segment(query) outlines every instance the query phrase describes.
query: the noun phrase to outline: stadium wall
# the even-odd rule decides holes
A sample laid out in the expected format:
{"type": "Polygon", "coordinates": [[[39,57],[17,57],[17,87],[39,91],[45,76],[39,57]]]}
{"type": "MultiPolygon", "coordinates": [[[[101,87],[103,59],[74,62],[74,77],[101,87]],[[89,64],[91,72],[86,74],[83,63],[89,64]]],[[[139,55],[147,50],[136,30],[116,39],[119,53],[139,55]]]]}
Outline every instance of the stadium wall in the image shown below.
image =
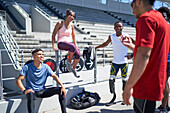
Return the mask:
{"type": "Polygon", "coordinates": [[[132,16],[132,10],[130,4],[121,2],[117,2],[112,0],[107,0],[107,3],[105,4],[100,3],[98,0],[73,0],[75,1],[71,0],[46,0],[48,1],[62,3],[72,5],[79,6],[83,7],[96,9],[105,11],[118,12],[116,13],[131,14],[132,16]]]}
{"type": "Polygon", "coordinates": [[[30,19],[28,14],[17,4],[11,4],[10,3],[9,8],[10,11],[17,20],[19,23],[20,21],[20,23],[25,30],[26,30],[26,33],[28,33],[32,32],[31,19],[30,19]]]}

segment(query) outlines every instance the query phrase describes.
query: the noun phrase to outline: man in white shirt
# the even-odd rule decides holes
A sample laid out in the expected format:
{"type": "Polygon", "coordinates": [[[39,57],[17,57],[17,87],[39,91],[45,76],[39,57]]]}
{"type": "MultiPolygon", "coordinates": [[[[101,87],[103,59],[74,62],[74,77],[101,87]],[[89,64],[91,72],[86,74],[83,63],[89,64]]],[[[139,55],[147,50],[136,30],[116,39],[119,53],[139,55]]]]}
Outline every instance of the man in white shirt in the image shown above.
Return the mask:
{"type": "MultiPolygon", "coordinates": [[[[113,96],[112,100],[108,103],[106,105],[108,106],[113,104],[116,98],[115,87],[115,81],[117,74],[120,68],[121,70],[122,81],[123,85],[122,89],[123,91],[126,83],[127,78],[128,64],[128,58],[125,56],[127,56],[128,48],[122,44],[121,40],[120,39],[124,37],[130,37],[126,34],[122,33],[123,28],[123,24],[120,22],[116,22],[114,25],[114,30],[117,32],[110,35],[109,36],[107,41],[100,45],[96,47],[95,48],[95,49],[100,48],[106,47],[110,42],[112,43],[113,53],[113,59],[110,71],[110,76],[109,83],[110,91],[113,95],[113,96]]],[[[123,102],[122,104],[124,104],[123,102]]]]}

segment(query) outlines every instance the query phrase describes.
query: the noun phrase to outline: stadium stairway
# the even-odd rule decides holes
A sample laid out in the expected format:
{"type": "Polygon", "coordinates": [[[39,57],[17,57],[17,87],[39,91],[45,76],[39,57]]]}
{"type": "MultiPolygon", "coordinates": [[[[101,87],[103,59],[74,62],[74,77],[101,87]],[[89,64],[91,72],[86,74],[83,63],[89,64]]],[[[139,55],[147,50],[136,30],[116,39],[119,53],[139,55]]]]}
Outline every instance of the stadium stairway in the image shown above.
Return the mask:
{"type": "MultiPolygon", "coordinates": [[[[24,34],[15,34],[15,31],[14,33],[14,37],[16,40],[21,50],[22,49],[27,49],[38,48],[36,47],[41,48],[51,48],[51,41],[49,41],[49,37],[47,40],[38,40],[41,38],[37,39],[33,37],[35,36],[31,36],[24,34]]],[[[81,33],[79,32],[81,31],[76,29],[76,35],[78,43],[79,48],[84,48],[86,46],[95,46],[100,44],[100,42],[103,42],[103,39],[95,38],[96,37],[95,33],[94,35],[87,35],[83,33],[81,33]]],[[[31,58],[31,55],[29,53],[25,53],[24,51],[24,55],[19,55],[20,61],[21,62],[23,63],[24,62],[31,58]],[[25,60],[23,62],[21,56],[25,56],[24,57],[25,60]]],[[[42,4],[40,3],[35,3],[31,1],[32,2],[27,2],[27,4],[31,4],[30,5],[34,3],[34,5],[36,4],[40,7],[49,14],[53,16],[50,12],[48,12],[43,5],[39,5],[37,4],[42,4]]],[[[55,56],[54,52],[52,53],[50,53],[46,55],[50,57],[46,57],[48,58],[54,58],[55,56]],[[50,54],[51,56],[49,56],[50,54]]],[[[26,2],[18,0],[16,1],[20,2],[17,4],[23,4],[26,2]]],[[[55,24],[60,20],[55,20],[54,25],[55,27],[55,24]]],[[[8,5],[10,1],[11,0],[8,0],[8,5]]],[[[76,24],[76,23],[77,22],[73,23],[76,24]]],[[[54,18],[56,19],[55,16],[54,18]]],[[[81,52],[82,54],[82,49],[81,52]]],[[[29,13],[28,11],[27,13],[29,13]]],[[[43,39],[45,39],[44,37],[43,39]]],[[[20,52],[21,54],[21,51],[20,52]]],[[[102,51],[101,52],[102,54],[102,51]]]]}
{"type": "MultiPolygon", "coordinates": [[[[80,29],[86,33],[89,33],[89,35],[84,34],[79,32],[81,31],[76,29],[76,35],[78,43],[79,48],[83,48],[86,46],[96,46],[100,44],[106,40],[110,34],[114,33],[114,29],[112,24],[105,23],[107,22],[111,23],[116,21],[118,20],[115,20],[110,16],[109,15],[104,13],[103,11],[86,8],[82,8],[82,6],[80,11],[80,7],[76,6],[69,5],[57,3],[53,4],[55,6],[50,5],[50,3],[46,2],[47,6],[45,6],[39,1],[44,1],[45,3],[45,0],[33,1],[29,1],[31,2],[20,0],[15,0],[20,4],[26,4],[33,5],[37,5],[51,16],[53,17],[59,16],[54,14],[57,14],[53,12],[52,9],[56,8],[56,9],[58,12],[58,14],[61,14],[61,17],[64,18],[65,8],[62,7],[66,7],[75,10],[77,13],[77,17],[75,21],[74,22],[75,26],[79,27],[80,29]],[[92,12],[87,16],[83,16],[84,15],[88,12],[92,12]],[[109,20],[114,20],[112,21],[107,21],[109,20]],[[100,19],[100,18],[104,18],[105,19],[100,19]],[[87,17],[89,18],[87,19],[86,17],[87,17]],[[106,17],[107,15],[107,19],[106,17]]],[[[40,40],[34,37],[33,35],[29,37],[29,35],[21,34],[14,34],[14,38],[15,38],[21,50],[22,49],[42,48],[52,48],[50,39],[49,38],[46,40],[40,40]]],[[[135,38],[135,32],[133,27],[125,27],[124,31],[130,35],[131,37],[135,38]]],[[[31,58],[29,54],[24,52],[24,56],[25,61],[24,62],[31,58]]],[[[112,51],[110,50],[108,50],[107,54],[104,56],[111,57],[112,57],[112,51]]],[[[11,0],[6,0],[6,1],[2,3],[5,4],[6,7],[8,7],[8,4],[13,1],[11,0]]],[[[48,58],[54,58],[54,52],[52,53],[47,54],[47,56],[52,55],[48,58]]],[[[100,53],[102,54],[98,56],[100,57],[103,57],[103,51],[99,50],[99,54],[100,53]]],[[[57,19],[55,23],[54,21],[54,27],[57,22],[58,21],[57,19]]],[[[19,55],[20,59],[22,58],[19,55]]]]}
{"type": "MultiPolygon", "coordinates": [[[[114,33],[114,28],[113,24],[117,21],[121,21],[119,19],[115,18],[114,18],[103,11],[99,10],[97,10],[89,8],[82,7],[66,4],[59,3],[47,1],[45,0],[39,0],[48,6],[52,10],[58,11],[57,12],[63,17],[64,17],[66,9],[68,8],[71,9],[76,12],[76,19],[73,21],[74,25],[78,27],[86,33],[91,37],[82,39],[85,41],[90,39],[89,38],[91,38],[91,44],[92,46],[96,46],[100,44],[106,40],[107,40],[109,35],[113,33],[114,33]]],[[[123,19],[122,21],[125,27],[124,28],[124,32],[129,34],[131,37],[135,39],[136,31],[135,33],[135,28],[130,25],[129,26],[127,22],[123,22],[123,19]]],[[[132,20],[134,19],[133,16],[127,15],[126,15],[123,17],[129,16],[127,17],[132,17],[131,21],[132,20]]],[[[110,53],[113,51],[109,50],[111,52],[107,53],[110,54],[105,56],[112,56],[110,53]]],[[[101,53],[103,52],[99,50],[101,53]]],[[[110,45],[109,47],[111,47],[110,45]]],[[[130,50],[129,52],[131,52],[130,50]]]]}
{"type": "MultiPolygon", "coordinates": [[[[76,35],[76,39],[78,42],[78,47],[83,48],[87,46],[96,46],[102,43],[107,39],[110,34],[114,33],[114,29],[112,24],[108,24],[108,22],[111,23],[116,21],[118,21],[113,19],[113,17],[109,16],[110,15],[104,13],[103,11],[86,8],[81,8],[77,6],[75,6],[57,3],[53,4],[53,7],[49,2],[45,2],[45,0],[33,1],[29,1],[31,2],[20,0],[16,0],[20,6],[23,6],[23,4],[31,5],[35,5],[39,6],[42,10],[49,14],[53,19],[54,17],[54,27],[57,22],[58,21],[63,20],[58,18],[64,18],[65,11],[65,7],[72,9],[76,11],[77,17],[75,21],[73,21],[74,25],[78,28],[77,30],[75,26],[76,35]],[[91,12],[87,17],[89,18],[88,19],[83,16],[84,14],[85,16],[87,12],[91,12]],[[59,13],[54,13],[54,9],[59,13]],[[100,18],[104,18],[105,19],[100,19],[100,18]],[[46,3],[46,7],[44,4],[46,3]],[[61,14],[60,15],[60,16],[57,15],[61,14]]],[[[19,34],[15,34],[15,32],[13,33],[14,37],[20,48],[21,49],[25,49],[42,48],[52,48],[50,38],[35,38],[34,35],[19,34]]],[[[20,61],[21,63],[25,62],[31,58],[31,53],[30,55],[29,51],[23,53],[19,55],[20,61]],[[22,56],[24,56],[24,61],[21,57],[22,56]]],[[[100,58],[105,56],[111,58],[112,58],[112,50],[108,49],[110,50],[107,50],[105,55],[103,56],[103,50],[99,50],[98,55],[99,59],[100,58]]],[[[131,37],[135,38],[135,32],[133,27],[125,27],[124,31],[130,35],[131,37]]],[[[50,52],[46,54],[45,58],[55,58],[55,54],[54,52],[50,52]]],[[[11,0],[6,0],[4,3],[7,8],[8,4],[13,1],[11,0]]],[[[30,14],[30,18],[31,16],[30,12],[26,12],[30,14]]],[[[107,46],[110,48],[111,46],[112,45],[107,46]]],[[[109,63],[112,60],[108,60],[109,63]]],[[[82,53],[82,49],[81,49],[81,53],[82,53]]]]}

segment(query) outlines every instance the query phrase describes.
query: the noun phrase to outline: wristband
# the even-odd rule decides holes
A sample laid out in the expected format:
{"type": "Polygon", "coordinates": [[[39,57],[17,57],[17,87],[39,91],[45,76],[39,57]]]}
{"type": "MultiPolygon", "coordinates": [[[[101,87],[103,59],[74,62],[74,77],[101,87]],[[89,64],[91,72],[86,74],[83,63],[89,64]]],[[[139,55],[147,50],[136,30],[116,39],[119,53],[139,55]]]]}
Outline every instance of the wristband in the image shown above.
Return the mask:
{"type": "Polygon", "coordinates": [[[27,90],[26,91],[26,88],[23,92],[24,95],[27,90]]]}

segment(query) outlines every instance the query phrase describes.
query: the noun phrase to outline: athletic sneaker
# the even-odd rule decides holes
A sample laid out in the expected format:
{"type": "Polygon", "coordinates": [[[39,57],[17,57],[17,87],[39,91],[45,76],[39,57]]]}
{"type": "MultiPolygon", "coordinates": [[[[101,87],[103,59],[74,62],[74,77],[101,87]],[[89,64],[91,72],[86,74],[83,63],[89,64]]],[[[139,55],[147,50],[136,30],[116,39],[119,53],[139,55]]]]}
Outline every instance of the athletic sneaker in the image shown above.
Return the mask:
{"type": "Polygon", "coordinates": [[[77,75],[77,73],[75,69],[71,68],[71,70],[69,71],[73,72],[74,76],[78,78],[81,76],[77,75]]]}
{"type": "Polygon", "coordinates": [[[162,107],[161,104],[158,108],[160,111],[160,113],[168,113],[167,109],[162,107]]]}
{"type": "MultiPolygon", "coordinates": [[[[164,111],[165,107],[164,109],[162,106],[161,104],[158,108],[161,112],[162,108],[164,111]]],[[[170,107],[168,106],[166,106],[166,108],[167,113],[168,113],[169,110],[170,112],[170,107]]]]}
{"type": "Polygon", "coordinates": [[[162,109],[161,108],[160,113],[168,113],[168,110],[167,112],[166,108],[162,109]]]}
{"type": "Polygon", "coordinates": [[[170,107],[168,106],[166,107],[167,111],[170,111],[170,107]]]}
{"type": "Polygon", "coordinates": [[[67,70],[70,72],[73,66],[74,65],[67,60],[66,63],[67,70]]]}

